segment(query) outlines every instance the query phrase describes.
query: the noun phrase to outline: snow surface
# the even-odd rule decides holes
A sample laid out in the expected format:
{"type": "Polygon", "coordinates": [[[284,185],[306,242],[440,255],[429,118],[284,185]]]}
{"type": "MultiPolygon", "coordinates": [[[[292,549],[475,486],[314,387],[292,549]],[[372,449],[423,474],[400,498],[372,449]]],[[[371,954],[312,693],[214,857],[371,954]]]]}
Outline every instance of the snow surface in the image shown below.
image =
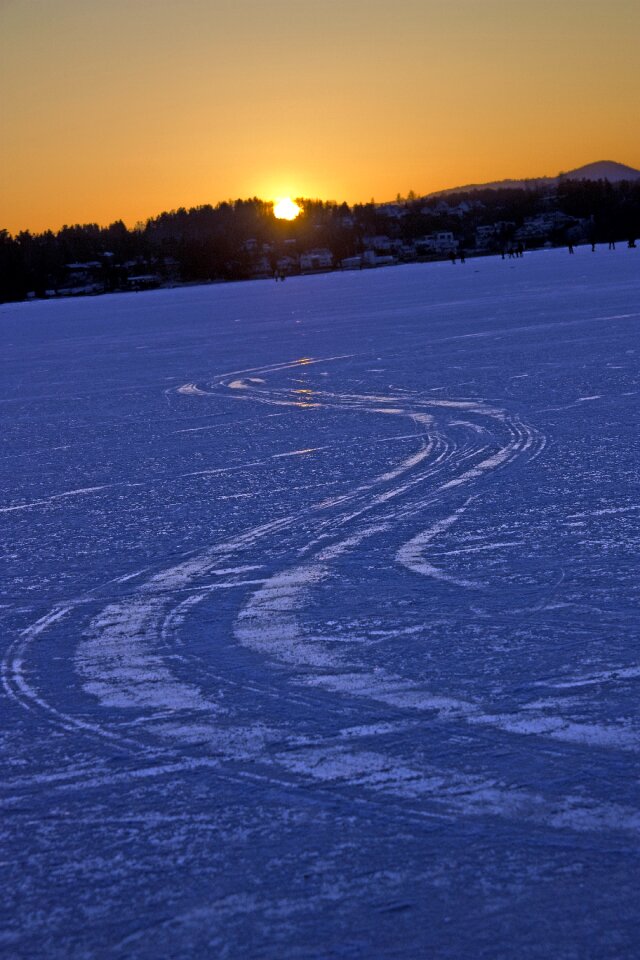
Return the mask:
{"type": "Polygon", "coordinates": [[[1,602],[2,920],[0,955],[27,958],[455,958],[459,960],[594,960],[638,956],[640,657],[638,644],[640,259],[636,250],[580,250],[574,258],[563,251],[384,270],[0,307],[3,449],[0,507],[6,591],[1,602]]]}

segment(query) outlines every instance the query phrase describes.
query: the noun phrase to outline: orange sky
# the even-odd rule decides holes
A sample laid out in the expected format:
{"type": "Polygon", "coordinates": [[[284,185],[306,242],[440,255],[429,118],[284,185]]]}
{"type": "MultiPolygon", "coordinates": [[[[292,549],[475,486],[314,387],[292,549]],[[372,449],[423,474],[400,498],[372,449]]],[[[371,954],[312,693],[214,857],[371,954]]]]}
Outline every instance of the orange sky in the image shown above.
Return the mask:
{"type": "Polygon", "coordinates": [[[640,139],[638,135],[640,2],[633,0],[242,0],[0,0],[0,226],[11,230],[57,228],[66,223],[124,219],[128,224],[174,207],[218,202],[229,197],[300,195],[350,201],[390,199],[411,189],[422,193],[469,182],[549,174],[600,159],[614,159],[640,168],[640,139]]]}

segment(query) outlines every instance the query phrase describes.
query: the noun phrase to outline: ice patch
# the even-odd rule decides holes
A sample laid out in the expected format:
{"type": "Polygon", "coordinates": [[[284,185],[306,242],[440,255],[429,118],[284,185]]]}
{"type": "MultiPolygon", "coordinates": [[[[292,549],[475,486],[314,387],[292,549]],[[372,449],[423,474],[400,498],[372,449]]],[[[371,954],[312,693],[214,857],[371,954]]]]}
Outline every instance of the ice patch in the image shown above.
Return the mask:
{"type": "Polygon", "coordinates": [[[176,392],[180,394],[192,396],[209,396],[211,393],[202,389],[193,383],[187,383],[177,388],[176,387],[176,392]]]}
{"type": "Polygon", "coordinates": [[[255,385],[264,384],[265,380],[255,377],[235,379],[227,384],[228,388],[236,390],[239,389],[249,389],[255,385]]]}

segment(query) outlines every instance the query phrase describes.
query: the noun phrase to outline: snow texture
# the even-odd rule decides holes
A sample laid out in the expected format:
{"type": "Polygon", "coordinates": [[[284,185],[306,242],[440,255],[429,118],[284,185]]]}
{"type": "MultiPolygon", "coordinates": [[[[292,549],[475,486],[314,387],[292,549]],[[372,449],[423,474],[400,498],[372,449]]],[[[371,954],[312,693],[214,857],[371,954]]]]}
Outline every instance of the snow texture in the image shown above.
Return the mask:
{"type": "Polygon", "coordinates": [[[638,645],[640,261],[636,250],[579,252],[570,259],[564,251],[366,272],[0,307],[3,462],[0,497],[5,592],[1,601],[2,905],[0,955],[15,958],[385,958],[456,960],[611,960],[640,954],[637,893],[640,863],[640,650],[638,645]]]}

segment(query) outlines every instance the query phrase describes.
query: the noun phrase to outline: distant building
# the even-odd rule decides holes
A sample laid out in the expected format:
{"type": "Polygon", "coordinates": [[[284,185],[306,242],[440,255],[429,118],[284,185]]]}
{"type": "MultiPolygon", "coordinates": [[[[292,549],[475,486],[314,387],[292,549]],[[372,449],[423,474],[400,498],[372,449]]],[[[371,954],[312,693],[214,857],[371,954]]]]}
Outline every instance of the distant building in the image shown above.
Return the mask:
{"type": "Polygon", "coordinates": [[[325,270],[330,270],[333,266],[333,255],[330,250],[324,248],[319,249],[315,249],[300,255],[299,262],[301,272],[311,272],[325,270]]]}
{"type": "Polygon", "coordinates": [[[525,218],[523,225],[514,233],[515,239],[520,241],[541,242],[551,239],[553,235],[561,232],[572,226],[579,224],[578,220],[560,211],[556,211],[525,218]]]}
{"type": "Polygon", "coordinates": [[[490,224],[476,227],[475,236],[476,247],[480,248],[484,248],[492,245],[499,231],[496,224],[490,224]]]}
{"type": "Polygon", "coordinates": [[[162,282],[161,277],[156,274],[139,274],[127,277],[127,288],[133,291],[137,291],[154,289],[160,287],[162,282]]]}
{"type": "Polygon", "coordinates": [[[276,269],[281,273],[290,274],[298,271],[298,259],[290,256],[282,256],[276,262],[276,269]]]}
{"type": "Polygon", "coordinates": [[[261,279],[269,277],[273,274],[273,270],[270,259],[266,256],[261,256],[252,264],[251,271],[251,276],[257,279],[261,279]]]}
{"type": "Polygon", "coordinates": [[[363,244],[366,249],[374,250],[379,253],[390,253],[393,248],[393,241],[387,235],[376,235],[374,236],[367,236],[363,237],[363,244]]]}
{"type": "Polygon", "coordinates": [[[446,231],[442,231],[426,236],[416,241],[416,250],[421,255],[429,254],[442,255],[448,255],[457,251],[459,245],[452,232],[446,231]]]}
{"type": "Polygon", "coordinates": [[[391,265],[397,263],[396,259],[392,255],[384,254],[380,254],[374,250],[365,250],[362,256],[362,261],[365,266],[375,267],[391,265]]]}
{"type": "Polygon", "coordinates": [[[99,261],[88,261],[65,264],[63,279],[57,293],[62,296],[73,296],[93,294],[105,292],[103,264],[99,261]]]}
{"type": "Polygon", "coordinates": [[[475,235],[475,245],[478,250],[486,250],[493,247],[499,246],[504,239],[512,236],[517,225],[513,222],[503,221],[497,221],[494,223],[480,226],[476,228],[475,235]]]}
{"type": "Polygon", "coordinates": [[[404,206],[398,203],[388,203],[384,204],[378,205],[376,209],[378,213],[392,219],[399,219],[405,216],[407,212],[404,206]]]}
{"type": "Polygon", "coordinates": [[[86,262],[77,262],[66,264],[65,269],[66,278],[70,283],[74,282],[83,283],[96,278],[102,269],[102,263],[99,261],[90,261],[86,262]]]}

